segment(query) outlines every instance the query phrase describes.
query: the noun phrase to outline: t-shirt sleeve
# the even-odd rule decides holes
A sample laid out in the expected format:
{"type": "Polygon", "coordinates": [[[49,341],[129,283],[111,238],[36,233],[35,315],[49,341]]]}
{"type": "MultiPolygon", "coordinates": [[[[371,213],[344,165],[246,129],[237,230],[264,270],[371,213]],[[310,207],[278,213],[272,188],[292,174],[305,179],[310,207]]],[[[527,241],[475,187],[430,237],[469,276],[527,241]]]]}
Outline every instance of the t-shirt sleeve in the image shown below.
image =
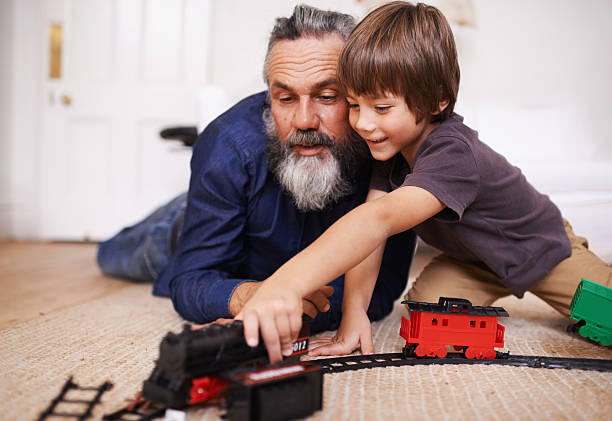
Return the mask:
{"type": "Polygon", "coordinates": [[[444,204],[446,208],[433,218],[448,222],[456,222],[460,221],[465,210],[476,198],[480,187],[480,178],[474,155],[469,146],[457,138],[449,137],[442,137],[426,140],[419,150],[415,159],[413,171],[406,176],[402,186],[414,186],[422,188],[428,191],[444,204]]]}
{"type": "Polygon", "coordinates": [[[388,161],[373,161],[369,188],[385,192],[389,192],[391,188],[389,180],[392,159],[388,161]]]}

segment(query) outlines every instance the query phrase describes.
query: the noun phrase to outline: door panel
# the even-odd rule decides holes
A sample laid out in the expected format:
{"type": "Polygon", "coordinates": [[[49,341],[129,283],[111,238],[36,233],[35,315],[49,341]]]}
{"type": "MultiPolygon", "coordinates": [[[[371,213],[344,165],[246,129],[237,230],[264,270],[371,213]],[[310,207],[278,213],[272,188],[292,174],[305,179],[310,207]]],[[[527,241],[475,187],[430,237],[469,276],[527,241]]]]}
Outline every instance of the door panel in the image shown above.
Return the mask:
{"type": "Polygon", "coordinates": [[[41,180],[41,233],[43,238],[76,240],[105,238],[125,225],[136,221],[173,196],[188,188],[190,150],[161,140],[158,133],[163,127],[181,125],[197,125],[197,95],[206,81],[210,5],[208,1],[192,0],[176,1],[154,0],[127,1],[111,0],[45,0],[45,25],[52,23],[62,25],[62,78],[50,79],[45,68],[45,91],[42,99],[41,180]]]}

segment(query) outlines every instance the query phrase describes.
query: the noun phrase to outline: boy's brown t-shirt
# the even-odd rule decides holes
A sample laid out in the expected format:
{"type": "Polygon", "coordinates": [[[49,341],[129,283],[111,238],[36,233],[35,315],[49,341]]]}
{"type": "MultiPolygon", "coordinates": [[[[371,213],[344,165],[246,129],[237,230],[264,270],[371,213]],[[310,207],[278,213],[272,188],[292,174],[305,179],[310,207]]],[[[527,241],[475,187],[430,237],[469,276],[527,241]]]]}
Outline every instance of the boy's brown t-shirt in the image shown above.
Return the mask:
{"type": "Polygon", "coordinates": [[[518,168],[513,166],[502,156],[480,141],[477,133],[465,125],[461,116],[454,114],[433,130],[420,146],[411,169],[401,154],[385,162],[374,162],[370,187],[381,191],[390,191],[403,186],[417,186],[430,192],[447,207],[438,214],[413,228],[415,232],[426,242],[454,258],[487,266],[513,294],[522,297],[525,291],[562,260],[570,256],[571,248],[559,210],[546,195],[541,194],[532,187],[518,168]]]}

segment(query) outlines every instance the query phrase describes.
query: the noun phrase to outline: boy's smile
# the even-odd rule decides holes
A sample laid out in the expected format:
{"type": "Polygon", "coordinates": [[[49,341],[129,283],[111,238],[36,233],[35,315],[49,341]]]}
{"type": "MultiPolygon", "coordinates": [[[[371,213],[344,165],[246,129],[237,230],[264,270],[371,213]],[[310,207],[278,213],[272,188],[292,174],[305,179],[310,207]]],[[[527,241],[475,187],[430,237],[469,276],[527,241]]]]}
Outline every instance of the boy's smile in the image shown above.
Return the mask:
{"type": "Polygon", "coordinates": [[[352,93],[346,98],[349,105],[349,121],[351,125],[366,142],[372,155],[376,160],[385,161],[401,152],[411,166],[417,149],[427,136],[438,124],[429,122],[426,118],[417,123],[414,113],[409,109],[403,98],[390,94],[373,96],[367,95],[356,95],[352,93]]]}

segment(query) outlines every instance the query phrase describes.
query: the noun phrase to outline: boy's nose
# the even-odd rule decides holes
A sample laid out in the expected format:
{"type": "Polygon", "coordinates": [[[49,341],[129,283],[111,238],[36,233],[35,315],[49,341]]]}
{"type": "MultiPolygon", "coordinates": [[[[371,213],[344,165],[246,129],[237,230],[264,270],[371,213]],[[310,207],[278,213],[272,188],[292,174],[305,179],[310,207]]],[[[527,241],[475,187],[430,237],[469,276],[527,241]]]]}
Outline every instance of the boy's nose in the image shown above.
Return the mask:
{"type": "Polygon", "coordinates": [[[361,113],[358,118],[355,125],[355,129],[358,131],[367,132],[372,132],[376,127],[375,123],[370,119],[362,113],[361,113]]]}

